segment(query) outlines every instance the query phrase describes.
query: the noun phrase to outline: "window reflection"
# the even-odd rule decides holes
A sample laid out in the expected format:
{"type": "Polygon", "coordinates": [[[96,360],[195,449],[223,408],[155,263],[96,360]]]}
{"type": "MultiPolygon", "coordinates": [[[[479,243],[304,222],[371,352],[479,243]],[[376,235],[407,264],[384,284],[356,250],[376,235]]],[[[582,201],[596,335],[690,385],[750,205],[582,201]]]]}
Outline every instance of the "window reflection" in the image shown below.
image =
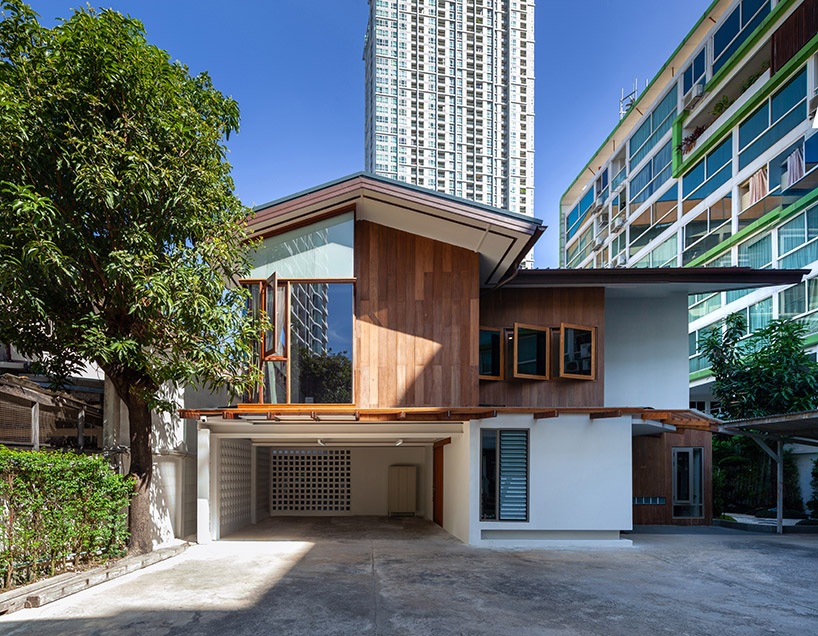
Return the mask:
{"type": "Polygon", "coordinates": [[[594,328],[562,324],[561,329],[560,341],[562,350],[561,371],[561,377],[581,379],[595,379],[595,333],[594,328]]]}
{"type": "Polygon", "coordinates": [[[291,283],[290,307],[290,403],[352,403],[353,284],[349,283],[316,283],[291,283]]]}

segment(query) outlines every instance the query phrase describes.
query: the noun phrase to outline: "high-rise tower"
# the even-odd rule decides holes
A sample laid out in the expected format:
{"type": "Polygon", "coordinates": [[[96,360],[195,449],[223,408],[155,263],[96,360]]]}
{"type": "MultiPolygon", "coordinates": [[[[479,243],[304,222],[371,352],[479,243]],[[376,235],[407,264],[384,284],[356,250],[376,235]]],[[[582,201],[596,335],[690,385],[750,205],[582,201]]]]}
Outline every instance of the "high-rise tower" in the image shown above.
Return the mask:
{"type": "Polygon", "coordinates": [[[370,12],[364,54],[366,66],[366,98],[365,159],[367,171],[533,217],[534,183],[534,3],[518,0],[369,0],[370,12]]]}

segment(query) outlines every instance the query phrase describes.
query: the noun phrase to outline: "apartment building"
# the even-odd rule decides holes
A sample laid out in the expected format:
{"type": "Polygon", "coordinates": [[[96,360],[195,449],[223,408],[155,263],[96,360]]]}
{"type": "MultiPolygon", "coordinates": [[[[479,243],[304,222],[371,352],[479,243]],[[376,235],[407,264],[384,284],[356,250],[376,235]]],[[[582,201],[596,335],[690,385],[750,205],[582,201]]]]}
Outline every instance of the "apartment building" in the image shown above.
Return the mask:
{"type": "Polygon", "coordinates": [[[534,2],[521,0],[370,0],[370,12],[363,56],[366,66],[365,171],[533,217],[534,192],[534,2]]]}
{"type": "Polygon", "coordinates": [[[562,196],[560,265],[571,268],[704,266],[708,267],[801,268],[813,270],[807,281],[791,286],[690,295],[689,302],[689,365],[692,404],[700,409],[717,410],[709,389],[711,378],[708,362],[698,351],[698,343],[731,312],[745,313],[749,333],[763,327],[775,318],[791,318],[809,325],[808,348],[818,347],[818,161],[818,131],[814,120],[818,101],[818,0],[715,0],[562,196]]]}

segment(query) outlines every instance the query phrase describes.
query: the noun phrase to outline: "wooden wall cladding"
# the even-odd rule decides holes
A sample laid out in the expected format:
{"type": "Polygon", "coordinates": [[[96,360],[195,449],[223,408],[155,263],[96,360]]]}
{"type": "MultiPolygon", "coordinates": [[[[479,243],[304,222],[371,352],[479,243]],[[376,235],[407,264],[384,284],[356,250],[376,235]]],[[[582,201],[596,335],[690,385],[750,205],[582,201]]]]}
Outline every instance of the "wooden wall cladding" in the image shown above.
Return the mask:
{"type": "Polygon", "coordinates": [[[355,228],[356,326],[354,385],[357,407],[376,408],[427,406],[476,406],[478,402],[479,271],[478,254],[465,249],[365,221],[358,221],[355,228]]]}
{"type": "Polygon", "coordinates": [[[633,524],[641,525],[712,525],[712,434],[705,431],[686,430],[683,434],[675,433],[666,433],[654,436],[638,436],[633,438],[632,455],[633,497],[665,497],[666,504],[633,504],[633,524]],[[703,447],[703,482],[704,518],[696,519],[674,519],[672,515],[672,447],[703,447]]]}
{"type": "Polygon", "coordinates": [[[480,326],[511,328],[515,322],[552,328],[551,339],[551,381],[511,379],[511,345],[507,340],[505,381],[480,381],[480,404],[496,406],[550,407],[563,406],[603,406],[604,294],[604,288],[506,289],[484,293],[480,303],[480,326]],[[596,380],[564,380],[558,378],[559,326],[562,322],[597,327],[596,380]]]}

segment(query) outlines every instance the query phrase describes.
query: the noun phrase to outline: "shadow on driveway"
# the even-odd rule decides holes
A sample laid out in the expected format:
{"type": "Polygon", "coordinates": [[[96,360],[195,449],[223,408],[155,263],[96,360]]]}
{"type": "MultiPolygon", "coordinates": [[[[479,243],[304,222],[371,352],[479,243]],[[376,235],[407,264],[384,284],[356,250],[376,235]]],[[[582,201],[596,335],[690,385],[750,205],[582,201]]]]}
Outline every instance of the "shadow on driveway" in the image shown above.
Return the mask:
{"type": "Polygon", "coordinates": [[[421,519],[343,518],[280,518],[264,522],[211,545],[193,547],[179,557],[36,610],[25,610],[0,619],[0,633],[41,636],[95,634],[137,635],[368,634],[652,635],[659,634],[813,634],[818,624],[818,537],[756,535],[719,528],[686,529],[686,533],[639,529],[629,536],[635,543],[633,549],[541,550],[501,550],[465,546],[432,524],[421,519]]]}

